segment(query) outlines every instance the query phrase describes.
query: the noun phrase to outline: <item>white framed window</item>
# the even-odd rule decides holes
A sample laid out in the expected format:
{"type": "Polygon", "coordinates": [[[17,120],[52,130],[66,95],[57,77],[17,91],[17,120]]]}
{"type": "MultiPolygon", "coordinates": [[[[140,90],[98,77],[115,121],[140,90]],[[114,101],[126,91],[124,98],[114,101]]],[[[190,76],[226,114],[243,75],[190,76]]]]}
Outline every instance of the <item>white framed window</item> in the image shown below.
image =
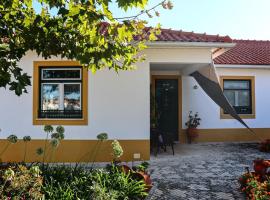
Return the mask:
{"type": "Polygon", "coordinates": [[[39,100],[40,104],[39,111],[39,118],[82,118],[82,84],[81,67],[69,67],[65,68],[61,67],[57,68],[50,68],[42,67],[40,73],[40,91],[39,100]]]}

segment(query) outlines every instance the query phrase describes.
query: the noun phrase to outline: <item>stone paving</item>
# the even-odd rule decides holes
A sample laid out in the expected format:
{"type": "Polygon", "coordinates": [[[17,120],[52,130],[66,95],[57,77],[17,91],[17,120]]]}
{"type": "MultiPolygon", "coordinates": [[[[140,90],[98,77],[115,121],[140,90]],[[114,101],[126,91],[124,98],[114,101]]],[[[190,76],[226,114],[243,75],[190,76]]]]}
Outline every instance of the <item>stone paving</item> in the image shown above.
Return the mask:
{"type": "Polygon", "coordinates": [[[250,143],[209,143],[207,144],[177,145],[175,155],[173,156],[170,150],[151,157],[150,165],[151,177],[154,183],[154,185],[147,200],[167,200],[171,199],[198,200],[200,199],[205,200],[211,199],[212,200],[240,200],[245,198],[239,189],[239,186],[237,181],[240,175],[244,173],[246,167],[252,168],[252,161],[257,158],[269,158],[270,154],[264,153],[258,151],[258,144],[250,143]]]}

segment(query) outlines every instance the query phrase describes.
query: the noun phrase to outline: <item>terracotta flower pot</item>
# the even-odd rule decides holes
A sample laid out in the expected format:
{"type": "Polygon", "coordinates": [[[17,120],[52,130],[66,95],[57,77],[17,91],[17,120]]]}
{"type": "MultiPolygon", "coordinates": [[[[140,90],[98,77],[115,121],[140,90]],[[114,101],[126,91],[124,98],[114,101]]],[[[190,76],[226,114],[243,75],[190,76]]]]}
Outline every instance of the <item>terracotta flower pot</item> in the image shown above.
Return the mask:
{"type": "Polygon", "coordinates": [[[187,132],[188,143],[191,143],[194,138],[198,137],[198,132],[197,128],[189,128],[188,127],[187,132]]]}
{"type": "Polygon", "coordinates": [[[197,137],[198,135],[198,129],[196,128],[189,128],[188,131],[189,136],[193,138],[197,137]]]}
{"type": "Polygon", "coordinates": [[[151,181],[150,175],[147,174],[147,173],[140,171],[139,172],[135,172],[134,175],[134,177],[138,180],[143,180],[145,183],[146,187],[145,191],[148,192],[150,191],[153,186],[152,183],[152,179],[151,181]]]}
{"type": "Polygon", "coordinates": [[[255,173],[262,175],[265,175],[267,171],[267,170],[270,166],[270,162],[269,160],[257,159],[259,160],[254,160],[253,162],[253,166],[255,173]]]}

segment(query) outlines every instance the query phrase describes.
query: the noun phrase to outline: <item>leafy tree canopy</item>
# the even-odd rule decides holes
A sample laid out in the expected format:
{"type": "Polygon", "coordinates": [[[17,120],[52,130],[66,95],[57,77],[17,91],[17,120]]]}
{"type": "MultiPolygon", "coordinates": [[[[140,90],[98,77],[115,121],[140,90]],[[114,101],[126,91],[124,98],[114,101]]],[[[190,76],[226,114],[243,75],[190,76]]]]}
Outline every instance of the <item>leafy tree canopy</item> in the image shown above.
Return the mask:
{"type": "Polygon", "coordinates": [[[152,18],[153,11],[157,17],[160,14],[155,10],[160,6],[166,9],[172,9],[171,1],[165,0],[149,9],[144,9],[149,0],[116,0],[116,4],[122,9],[137,8],[141,10],[138,15],[116,18],[113,14],[110,9],[111,0],[37,0],[41,6],[41,12],[37,13],[34,9],[32,0],[6,0],[0,2],[0,87],[8,87],[18,95],[26,92],[26,87],[31,84],[30,78],[17,64],[20,59],[30,50],[34,51],[46,59],[55,56],[79,61],[81,64],[94,72],[105,67],[116,71],[123,70],[129,70],[133,68],[133,64],[142,58],[137,53],[145,48],[146,41],[155,39],[155,34],[158,34],[158,28],[152,29],[146,29],[146,21],[140,19],[141,15],[145,14],[152,18]],[[56,9],[58,14],[54,15],[50,13],[51,9],[56,9]]]}

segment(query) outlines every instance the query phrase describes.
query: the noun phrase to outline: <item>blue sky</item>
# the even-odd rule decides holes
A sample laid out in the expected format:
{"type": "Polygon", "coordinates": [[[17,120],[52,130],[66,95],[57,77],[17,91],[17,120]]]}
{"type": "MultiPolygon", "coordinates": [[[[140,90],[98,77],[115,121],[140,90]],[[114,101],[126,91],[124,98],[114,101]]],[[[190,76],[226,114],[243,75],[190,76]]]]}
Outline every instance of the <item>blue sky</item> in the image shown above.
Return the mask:
{"type": "MultiPolygon", "coordinates": [[[[169,28],[186,31],[192,31],[202,33],[225,35],[228,35],[235,39],[247,39],[270,40],[270,0],[171,0],[175,7],[171,10],[158,9],[161,13],[160,18],[148,19],[150,25],[154,25],[159,21],[164,28],[169,28]]],[[[115,16],[129,15],[135,13],[134,9],[125,14],[114,6],[111,6],[115,16]]],[[[150,0],[148,8],[158,3],[160,0],[150,0]]]]}
{"type": "MultiPolygon", "coordinates": [[[[155,17],[151,19],[144,17],[149,23],[149,25],[154,26],[159,22],[165,28],[170,28],[178,30],[182,29],[184,31],[192,31],[200,33],[216,34],[223,35],[228,35],[232,38],[237,39],[247,39],[270,40],[270,0],[171,0],[174,5],[173,10],[165,10],[161,8],[157,9],[160,13],[160,17],[155,17]]],[[[138,13],[138,10],[129,10],[125,13],[124,11],[117,8],[116,4],[112,4],[111,8],[115,17],[128,16],[138,13]]],[[[150,8],[160,2],[162,0],[149,0],[148,8],[150,8]]],[[[37,3],[34,8],[38,9],[37,3]]]]}

